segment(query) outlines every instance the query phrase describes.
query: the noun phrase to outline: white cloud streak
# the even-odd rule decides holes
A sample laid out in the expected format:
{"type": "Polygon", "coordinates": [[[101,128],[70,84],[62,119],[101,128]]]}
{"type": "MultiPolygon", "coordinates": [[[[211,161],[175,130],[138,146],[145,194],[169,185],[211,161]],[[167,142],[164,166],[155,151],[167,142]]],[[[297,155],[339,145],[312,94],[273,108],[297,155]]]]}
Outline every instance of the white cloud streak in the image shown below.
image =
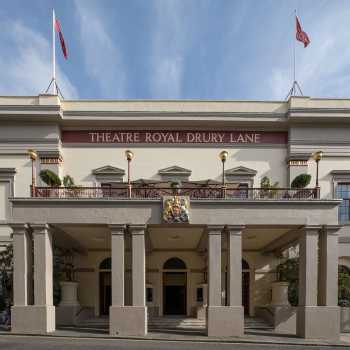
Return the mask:
{"type": "Polygon", "coordinates": [[[165,99],[178,98],[182,97],[182,91],[184,76],[184,56],[187,48],[190,44],[190,30],[186,24],[185,19],[191,11],[191,2],[173,1],[174,0],[165,1],[159,0],[154,2],[155,17],[154,21],[151,48],[151,67],[150,90],[153,97],[165,99]]]}
{"type": "MultiPolygon", "coordinates": [[[[0,87],[0,95],[37,95],[45,91],[52,77],[52,67],[51,44],[42,34],[27,27],[22,23],[18,21],[5,20],[2,24],[2,29],[0,32],[0,42],[2,42],[2,49],[0,53],[0,70],[1,74],[0,87]]],[[[56,66],[57,74],[57,81],[62,92],[65,98],[77,98],[78,94],[75,88],[68,78],[62,71],[59,66],[56,66]]]]}
{"type": "Polygon", "coordinates": [[[106,27],[104,18],[99,16],[98,9],[90,2],[75,1],[80,28],[81,44],[83,48],[86,71],[91,78],[96,81],[100,89],[101,95],[105,97],[117,98],[121,98],[125,97],[126,81],[125,66],[121,51],[114,43],[106,27]]]}

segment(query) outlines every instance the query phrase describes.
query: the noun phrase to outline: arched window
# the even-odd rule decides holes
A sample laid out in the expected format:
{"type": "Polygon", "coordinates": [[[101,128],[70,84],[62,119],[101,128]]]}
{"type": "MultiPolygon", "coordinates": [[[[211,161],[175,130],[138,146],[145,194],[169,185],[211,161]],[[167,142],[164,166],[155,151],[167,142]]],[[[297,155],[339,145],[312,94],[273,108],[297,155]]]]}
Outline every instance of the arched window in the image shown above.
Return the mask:
{"type": "Polygon", "coordinates": [[[249,265],[243,258],[242,261],[242,270],[249,270],[249,265]]]}
{"type": "Polygon", "coordinates": [[[175,257],[168,259],[164,264],[163,268],[166,269],[186,269],[186,265],[183,260],[182,260],[178,258],[175,257]]]}
{"type": "Polygon", "coordinates": [[[109,269],[110,271],[111,267],[111,259],[110,257],[105,259],[100,263],[99,269],[103,270],[107,270],[109,269]]]}

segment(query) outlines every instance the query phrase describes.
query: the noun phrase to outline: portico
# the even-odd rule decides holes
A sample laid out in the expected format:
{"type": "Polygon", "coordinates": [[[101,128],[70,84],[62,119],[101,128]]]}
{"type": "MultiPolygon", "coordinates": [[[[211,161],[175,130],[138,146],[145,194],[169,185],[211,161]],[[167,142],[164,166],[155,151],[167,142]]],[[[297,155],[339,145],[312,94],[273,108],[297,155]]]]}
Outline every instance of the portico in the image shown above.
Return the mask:
{"type": "MultiPolygon", "coordinates": [[[[190,224],[164,224],[161,219],[162,200],[123,200],[14,198],[12,202],[14,222],[12,226],[14,235],[15,273],[14,284],[13,331],[23,333],[45,333],[55,331],[55,308],[52,301],[52,243],[64,237],[86,256],[79,259],[78,270],[80,287],[89,289],[89,294],[80,291],[82,300],[98,299],[98,270],[98,266],[104,258],[111,257],[111,303],[109,311],[109,329],[111,335],[147,335],[148,315],[164,315],[164,301],[165,271],[177,271],[164,269],[164,263],[172,257],[184,261],[185,267],[178,271],[186,275],[185,283],[173,280],[172,285],[184,285],[186,295],[186,315],[194,315],[199,310],[196,298],[198,286],[208,285],[207,303],[203,303],[206,315],[207,335],[212,336],[240,336],[244,334],[244,308],[242,304],[242,259],[250,260],[253,255],[268,261],[268,255],[298,240],[300,249],[299,307],[297,313],[297,335],[306,338],[337,338],[339,331],[339,313],[337,305],[336,277],[337,265],[337,200],[260,201],[256,200],[191,200],[190,224]],[[34,289],[31,284],[31,245],[34,241],[34,289]],[[152,298],[146,298],[147,288],[151,289],[152,298]],[[30,298],[34,290],[34,303],[30,298]],[[92,242],[99,245],[92,249],[92,242]]],[[[252,278],[249,313],[254,313],[258,285],[270,282],[252,278]]],[[[253,274],[260,273],[256,263],[253,274]]],[[[93,313],[99,313],[96,301],[93,313]]],[[[273,278],[270,272],[263,277],[273,278]]]]}

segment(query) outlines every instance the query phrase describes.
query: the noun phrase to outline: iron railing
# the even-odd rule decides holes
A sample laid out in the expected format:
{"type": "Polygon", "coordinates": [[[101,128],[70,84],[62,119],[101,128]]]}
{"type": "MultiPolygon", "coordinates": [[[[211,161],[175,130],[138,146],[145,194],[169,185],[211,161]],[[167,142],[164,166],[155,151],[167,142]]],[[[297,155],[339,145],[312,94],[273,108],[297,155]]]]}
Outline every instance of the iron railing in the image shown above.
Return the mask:
{"type": "Polygon", "coordinates": [[[143,187],[131,187],[131,197],[126,186],[108,188],[98,187],[35,187],[32,192],[34,197],[45,198],[101,198],[124,199],[159,199],[165,196],[171,196],[176,195],[187,196],[191,199],[226,199],[249,200],[306,200],[319,198],[319,188],[308,188],[304,189],[286,188],[243,188],[226,186],[210,187],[211,186],[203,187],[169,188],[143,187]]]}

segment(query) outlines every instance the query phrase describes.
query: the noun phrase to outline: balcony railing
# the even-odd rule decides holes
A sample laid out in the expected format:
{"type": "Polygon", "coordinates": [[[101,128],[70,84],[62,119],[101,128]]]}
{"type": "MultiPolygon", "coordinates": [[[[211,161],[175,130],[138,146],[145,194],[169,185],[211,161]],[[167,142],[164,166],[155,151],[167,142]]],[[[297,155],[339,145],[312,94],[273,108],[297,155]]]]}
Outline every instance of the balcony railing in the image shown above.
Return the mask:
{"type": "Polygon", "coordinates": [[[319,198],[319,188],[296,189],[288,188],[243,188],[226,186],[224,187],[199,187],[173,188],[165,188],[143,187],[131,188],[130,194],[127,186],[109,188],[97,187],[35,187],[32,193],[33,197],[44,198],[95,198],[128,199],[160,199],[165,196],[171,196],[175,195],[188,196],[192,199],[204,200],[207,199],[268,200],[310,200],[319,198]]]}

